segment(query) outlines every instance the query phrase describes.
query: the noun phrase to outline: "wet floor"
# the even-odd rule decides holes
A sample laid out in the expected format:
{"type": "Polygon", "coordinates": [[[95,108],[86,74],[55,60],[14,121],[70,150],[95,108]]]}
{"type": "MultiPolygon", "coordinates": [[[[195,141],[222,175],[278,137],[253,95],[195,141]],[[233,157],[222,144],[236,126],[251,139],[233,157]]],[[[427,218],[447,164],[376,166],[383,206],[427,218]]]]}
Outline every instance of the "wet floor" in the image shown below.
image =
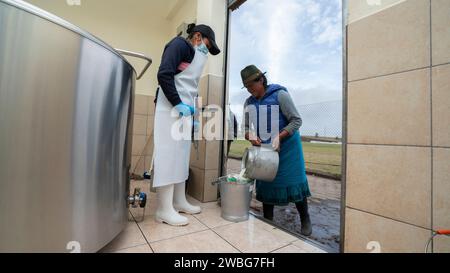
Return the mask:
{"type": "MultiPolygon", "coordinates": [[[[340,202],[341,182],[339,181],[313,176],[308,176],[309,184],[312,196],[309,200],[309,210],[313,227],[313,234],[308,238],[337,253],[339,251],[340,233],[340,202]]],[[[294,233],[300,234],[300,218],[298,213],[294,204],[284,207],[275,207],[274,216],[274,224],[282,227],[294,233]]],[[[228,162],[228,173],[239,173],[241,164],[239,160],[231,159],[228,162]]],[[[262,215],[262,204],[254,199],[251,205],[253,211],[258,214],[262,215]]]]}

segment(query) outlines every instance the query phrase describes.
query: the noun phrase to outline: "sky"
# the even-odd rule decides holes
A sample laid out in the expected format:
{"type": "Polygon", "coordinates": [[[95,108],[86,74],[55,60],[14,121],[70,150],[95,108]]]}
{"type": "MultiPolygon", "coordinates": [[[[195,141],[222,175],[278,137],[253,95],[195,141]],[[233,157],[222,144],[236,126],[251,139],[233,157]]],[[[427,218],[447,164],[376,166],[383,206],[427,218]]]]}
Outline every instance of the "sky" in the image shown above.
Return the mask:
{"type": "Polygon", "coordinates": [[[240,71],[249,64],[254,64],[262,70],[267,73],[269,83],[276,83],[287,87],[303,119],[303,129],[308,136],[316,131],[319,135],[340,136],[342,99],[342,25],[341,0],[248,0],[241,7],[232,13],[231,22],[230,49],[230,78],[229,87],[231,108],[240,121],[242,117],[242,106],[249,94],[246,89],[242,89],[242,81],[240,75],[240,71]]]}

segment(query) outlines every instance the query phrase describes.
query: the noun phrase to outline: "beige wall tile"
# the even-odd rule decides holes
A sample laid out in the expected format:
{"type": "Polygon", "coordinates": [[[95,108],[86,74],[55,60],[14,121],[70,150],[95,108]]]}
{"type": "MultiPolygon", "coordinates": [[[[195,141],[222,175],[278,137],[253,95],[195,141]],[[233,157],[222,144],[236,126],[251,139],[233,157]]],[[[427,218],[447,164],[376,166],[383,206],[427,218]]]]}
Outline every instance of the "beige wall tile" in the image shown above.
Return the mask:
{"type": "Polygon", "coordinates": [[[384,0],[377,3],[375,1],[371,4],[370,0],[369,1],[355,0],[348,0],[348,22],[351,23],[366,17],[374,14],[383,10],[391,7],[406,0],[384,0]]]}
{"type": "Polygon", "coordinates": [[[223,77],[219,76],[211,75],[209,75],[209,80],[208,101],[208,105],[215,105],[222,106],[224,97],[224,93],[223,90],[224,88],[223,77]]]}
{"type": "Polygon", "coordinates": [[[188,194],[194,198],[200,201],[202,201],[204,196],[204,170],[194,167],[191,166],[191,171],[189,180],[188,185],[188,194]]]}
{"type": "MultiPolygon", "coordinates": [[[[433,136],[433,146],[441,146],[450,147],[450,65],[446,65],[444,66],[433,67],[433,136]]],[[[450,52],[450,46],[449,49],[450,52]]]]}
{"type": "Polygon", "coordinates": [[[393,253],[404,252],[423,253],[427,241],[431,233],[431,231],[406,224],[367,213],[351,209],[346,209],[345,230],[345,244],[344,251],[348,253],[359,252],[372,252],[366,248],[369,242],[379,242],[382,253],[393,253]]]}
{"type": "Polygon", "coordinates": [[[199,96],[202,97],[203,106],[209,105],[213,104],[221,106],[222,104],[224,92],[223,91],[223,77],[210,74],[202,76],[199,83],[199,96]]]}
{"type": "Polygon", "coordinates": [[[431,141],[430,96],[430,90],[429,69],[414,71],[349,83],[348,88],[348,142],[353,143],[378,144],[423,145],[430,145],[431,141]]]}
{"type": "Polygon", "coordinates": [[[433,208],[433,219],[434,229],[450,229],[450,149],[444,148],[435,148],[433,151],[433,208]]]}
{"type": "Polygon", "coordinates": [[[134,164],[132,162],[131,171],[133,173],[139,175],[144,175],[142,174],[146,171],[145,166],[145,158],[142,156],[133,156],[134,164]]]}
{"type": "Polygon", "coordinates": [[[132,150],[132,155],[143,155],[143,152],[147,137],[144,135],[133,135],[132,150]]]}
{"type": "Polygon", "coordinates": [[[136,114],[134,115],[133,126],[133,134],[138,135],[146,135],[147,127],[147,116],[145,115],[140,115],[136,114]]]}
{"type": "Polygon", "coordinates": [[[385,0],[381,1],[372,3],[369,1],[353,0],[349,0],[347,5],[348,9],[348,23],[352,23],[386,9],[398,4],[406,0],[385,0]]]}
{"type": "Polygon", "coordinates": [[[414,69],[418,68],[422,68],[430,65],[430,22],[429,1],[417,0],[408,0],[353,23],[348,26],[348,77],[350,81],[414,69]]]}
{"type": "Polygon", "coordinates": [[[149,115],[151,116],[148,116],[147,122],[147,126],[146,135],[149,136],[153,135],[154,131],[154,115],[149,115]]]}
{"type": "Polygon", "coordinates": [[[212,185],[212,182],[216,181],[219,176],[219,172],[216,168],[216,170],[205,170],[204,191],[204,196],[203,200],[200,201],[205,202],[210,202],[217,201],[218,197],[218,186],[216,185],[212,185]]]}
{"type": "Polygon", "coordinates": [[[135,169],[140,157],[138,156],[132,156],[131,161],[131,167],[130,171],[133,172],[134,172],[135,169]]]}
{"type": "Polygon", "coordinates": [[[204,140],[199,140],[198,142],[198,146],[197,150],[192,144],[191,147],[190,162],[190,166],[195,167],[200,169],[204,169],[205,167],[205,162],[206,152],[205,154],[206,141],[204,140]]]}
{"type": "Polygon", "coordinates": [[[201,99],[204,107],[207,104],[208,98],[209,77],[209,75],[205,75],[200,78],[198,92],[200,98],[201,96],[201,99]]]}
{"type": "Polygon", "coordinates": [[[218,140],[222,139],[223,135],[222,129],[223,119],[223,115],[220,106],[210,104],[206,109],[204,112],[203,125],[203,138],[209,141],[218,140]]]}
{"type": "Polygon", "coordinates": [[[202,202],[212,202],[217,200],[217,186],[210,184],[218,178],[218,170],[206,170],[191,166],[191,177],[188,183],[188,194],[198,200],[202,202]]]}
{"type": "Polygon", "coordinates": [[[434,253],[450,253],[450,237],[443,236],[439,236],[434,239],[434,248],[433,246],[434,253]]]}
{"type": "Polygon", "coordinates": [[[155,111],[155,108],[156,106],[154,102],[155,100],[155,96],[148,96],[149,104],[149,108],[148,115],[154,115],[155,111]]]}
{"type": "MultiPolygon", "coordinates": [[[[216,140],[205,140],[206,135],[202,135],[203,139],[198,142],[198,153],[194,146],[195,145],[191,145],[190,165],[202,169],[217,169],[219,165],[220,155],[219,156],[220,146],[220,141],[216,140]]],[[[204,127],[206,123],[207,119],[204,117],[202,126],[204,127]]]]}
{"type": "Polygon", "coordinates": [[[208,141],[206,142],[205,169],[208,170],[212,170],[217,169],[219,168],[220,160],[220,146],[221,142],[219,140],[216,140],[212,141],[208,141]]]}
{"type": "Polygon", "coordinates": [[[433,47],[432,51],[433,61],[433,65],[448,63],[450,62],[450,22],[450,1],[446,0],[431,0],[432,8],[432,43],[433,47]]]}
{"type": "Polygon", "coordinates": [[[431,148],[384,146],[354,145],[348,145],[347,166],[346,198],[347,206],[359,209],[427,228],[431,228],[431,148]]]}
{"type": "Polygon", "coordinates": [[[136,94],[134,98],[134,114],[147,115],[148,115],[149,107],[149,96],[144,95],[136,94]]]}
{"type": "Polygon", "coordinates": [[[145,156],[145,170],[150,170],[152,161],[152,156],[145,156]]]}
{"type": "Polygon", "coordinates": [[[154,144],[153,142],[154,140],[153,136],[146,136],[146,141],[144,146],[143,155],[147,156],[151,156],[153,152],[154,144]]]}

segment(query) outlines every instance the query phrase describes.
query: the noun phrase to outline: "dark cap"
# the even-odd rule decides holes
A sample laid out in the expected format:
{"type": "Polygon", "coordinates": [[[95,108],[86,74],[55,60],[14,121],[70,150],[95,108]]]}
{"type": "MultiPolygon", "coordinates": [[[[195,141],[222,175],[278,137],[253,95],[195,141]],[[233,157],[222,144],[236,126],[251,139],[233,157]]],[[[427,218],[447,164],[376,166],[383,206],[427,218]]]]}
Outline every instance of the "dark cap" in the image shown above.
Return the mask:
{"type": "Polygon", "coordinates": [[[196,26],[191,29],[190,29],[188,33],[200,32],[201,33],[203,37],[208,38],[209,41],[211,46],[211,49],[209,50],[212,55],[217,55],[221,52],[217,45],[215,41],[215,34],[213,30],[209,26],[201,24],[196,26]]]}

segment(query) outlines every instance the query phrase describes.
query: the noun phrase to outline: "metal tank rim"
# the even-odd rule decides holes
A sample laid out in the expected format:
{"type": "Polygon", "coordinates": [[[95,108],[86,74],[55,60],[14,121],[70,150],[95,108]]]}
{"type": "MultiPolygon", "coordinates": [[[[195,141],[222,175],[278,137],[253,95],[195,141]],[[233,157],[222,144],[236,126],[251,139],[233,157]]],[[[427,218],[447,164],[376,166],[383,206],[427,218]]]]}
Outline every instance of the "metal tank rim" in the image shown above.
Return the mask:
{"type": "Polygon", "coordinates": [[[37,7],[24,1],[10,0],[0,0],[0,2],[17,8],[37,16],[52,23],[54,23],[62,27],[86,38],[94,42],[108,50],[113,53],[119,57],[127,64],[131,67],[136,75],[136,71],[134,68],[125,57],[112,47],[105,42],[86,31],[63,19],[55,15],[37,7]]]}

